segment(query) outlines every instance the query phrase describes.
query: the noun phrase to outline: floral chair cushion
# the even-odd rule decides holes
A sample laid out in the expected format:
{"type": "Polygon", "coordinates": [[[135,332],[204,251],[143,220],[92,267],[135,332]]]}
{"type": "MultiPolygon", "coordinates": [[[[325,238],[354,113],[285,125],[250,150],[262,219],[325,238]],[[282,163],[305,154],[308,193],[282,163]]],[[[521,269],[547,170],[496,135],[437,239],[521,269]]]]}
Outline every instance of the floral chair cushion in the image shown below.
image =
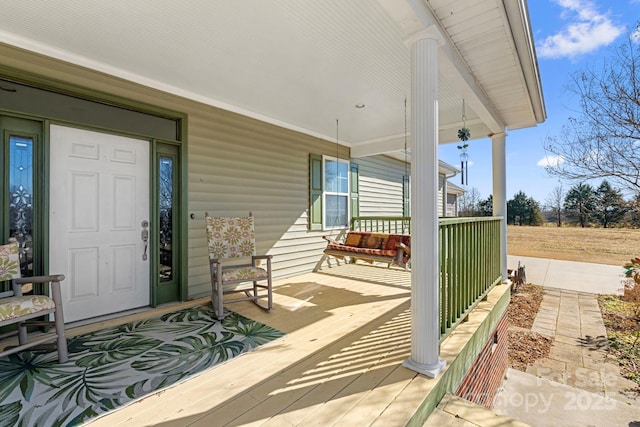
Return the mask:
{"type": "Polygon", "coordinates": [[[10,280],[20,278],[20,266],[17,242],[4,245],[0,245],[0,281],[10,280]]]}
{"type": "Polygon", "coordinates": [[[268,274],[266,270],[262,268],[258,267],[250,267],[235,268],[231,268],[227,270],[223,269],[222,278],[222,282],[229,282],[243,280],[250,281],[268,279],[268,274]]]}
{"type": "Polygon", "coordinates": [[[210,259],[219,259],[249,257],[255,254],[255,243],[254,222],[253,217],[240,217],[234,218],[212,217],[207,217],[206,220],[208,244],[208,250],[210,259]]]}
{"type": "Polygon", "coordinates": [[[33,296],[9,297],[0,300],[0,321],[11,319],[46,310],[54,309],[55,305],[52,299],[46,296],[35,295],[33,296]]]}

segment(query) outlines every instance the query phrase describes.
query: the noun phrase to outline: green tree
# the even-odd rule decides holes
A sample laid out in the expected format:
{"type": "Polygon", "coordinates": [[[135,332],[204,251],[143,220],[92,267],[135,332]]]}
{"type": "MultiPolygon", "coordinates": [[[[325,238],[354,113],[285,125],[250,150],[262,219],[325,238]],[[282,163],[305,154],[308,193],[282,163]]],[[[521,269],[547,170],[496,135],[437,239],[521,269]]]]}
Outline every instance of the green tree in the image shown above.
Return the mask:
{"type": "Polygon", "coordinates": [[[607,180],[603,180],[596,192],[596,197],[593,217],[605,228],[622,220],[628,210],[627,204],[624,200],[620,191],[612,187],[607,180]]]}
{"type": "Polygon", "coordinates": [[[487,199],[481,200],[478,203],[478,207],[477,211],[479,216],[492,216],[493,214],[493,199],[492,195],[489,195],[487,199]]]}
{"type": "Polygon", "coordinates": [[[564,207],[566,215],[569,218],[580,224],[581,227],[585,227],[588,223],[595,209],[596,195],[594,188],[588,184],[581,183],[576,185],[569,190],[565,198],[564,207]]]}
{"type": "Polygon", "coordinates": [[[629,221],[630,225],[636,227],[640,227],[640,192],[633,199],[628,202],[628,207],[629,221]]]}
{"type": "Polygon", "coordinates": [[[508,224],[525,225],[540,225],[543,223],[543,219],[539,203],[532,198],[527,196],[524,192],[520,191],[515,194],[513,199],[507,201],[507,220],[508,224]]]}

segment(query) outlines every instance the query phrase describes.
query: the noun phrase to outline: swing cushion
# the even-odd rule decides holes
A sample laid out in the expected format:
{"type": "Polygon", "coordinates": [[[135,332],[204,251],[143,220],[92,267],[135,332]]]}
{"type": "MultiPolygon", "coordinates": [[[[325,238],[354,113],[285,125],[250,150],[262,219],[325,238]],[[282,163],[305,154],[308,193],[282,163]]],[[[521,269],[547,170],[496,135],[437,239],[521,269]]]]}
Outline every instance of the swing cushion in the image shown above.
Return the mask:
{"type": "Polygon", "coordinates": [[[389,261],[394,262],[398,255],[399,250],[403,250],[401,263],[406,264],[409,259],[410,255],[407,251],[402,249],[404,244],[405,248],[410,248],[410,235],[350,231],[346,237],[344,243],[335,242],[325,237],[329,242],[325,251],[325,253],[336,256],[350,256],[357,258],[389,261]]]}

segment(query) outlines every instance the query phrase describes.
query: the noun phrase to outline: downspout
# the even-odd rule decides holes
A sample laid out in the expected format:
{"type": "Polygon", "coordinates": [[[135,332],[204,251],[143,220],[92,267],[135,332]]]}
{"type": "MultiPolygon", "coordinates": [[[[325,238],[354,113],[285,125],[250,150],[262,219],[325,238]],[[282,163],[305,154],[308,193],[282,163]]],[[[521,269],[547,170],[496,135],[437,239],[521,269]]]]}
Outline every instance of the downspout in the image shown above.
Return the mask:
{"type": "MultiPolygon", "coordinates": [[[[443,193],[443,217],[447,217],[448,193],[447,188],[448,188],[447,183],[448,185],[448,179],[456,176],[458,172],[454,172],[450,175],[444,174],[443,193]]],[[[457,213],[456,211],[456,215],[457,217],[457,213]]]]}

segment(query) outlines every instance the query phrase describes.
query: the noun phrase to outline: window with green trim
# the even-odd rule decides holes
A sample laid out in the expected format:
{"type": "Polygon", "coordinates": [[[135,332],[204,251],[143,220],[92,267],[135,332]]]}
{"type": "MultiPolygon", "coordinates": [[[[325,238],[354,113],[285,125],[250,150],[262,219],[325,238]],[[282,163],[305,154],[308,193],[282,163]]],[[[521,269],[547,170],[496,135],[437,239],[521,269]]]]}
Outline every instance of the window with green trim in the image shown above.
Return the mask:
{"type": "Polygon", "coordinates": [[[349,227],[352,214],[357,216],[359,211],[358,202],[358,165],[347,160],[334,157],[315,154],[309,154],[309,230],[318,230],[340,229],[349,227]]]}
{"type": "Polygon", "coordinates": [[[349,162],[344,160],[333,157],[323,156],[324,187],[323,192],[323,204],[324,208],[323,217],[323,229],[343,228],[348,227],[350,222],[349,211],[349,162]]]}

